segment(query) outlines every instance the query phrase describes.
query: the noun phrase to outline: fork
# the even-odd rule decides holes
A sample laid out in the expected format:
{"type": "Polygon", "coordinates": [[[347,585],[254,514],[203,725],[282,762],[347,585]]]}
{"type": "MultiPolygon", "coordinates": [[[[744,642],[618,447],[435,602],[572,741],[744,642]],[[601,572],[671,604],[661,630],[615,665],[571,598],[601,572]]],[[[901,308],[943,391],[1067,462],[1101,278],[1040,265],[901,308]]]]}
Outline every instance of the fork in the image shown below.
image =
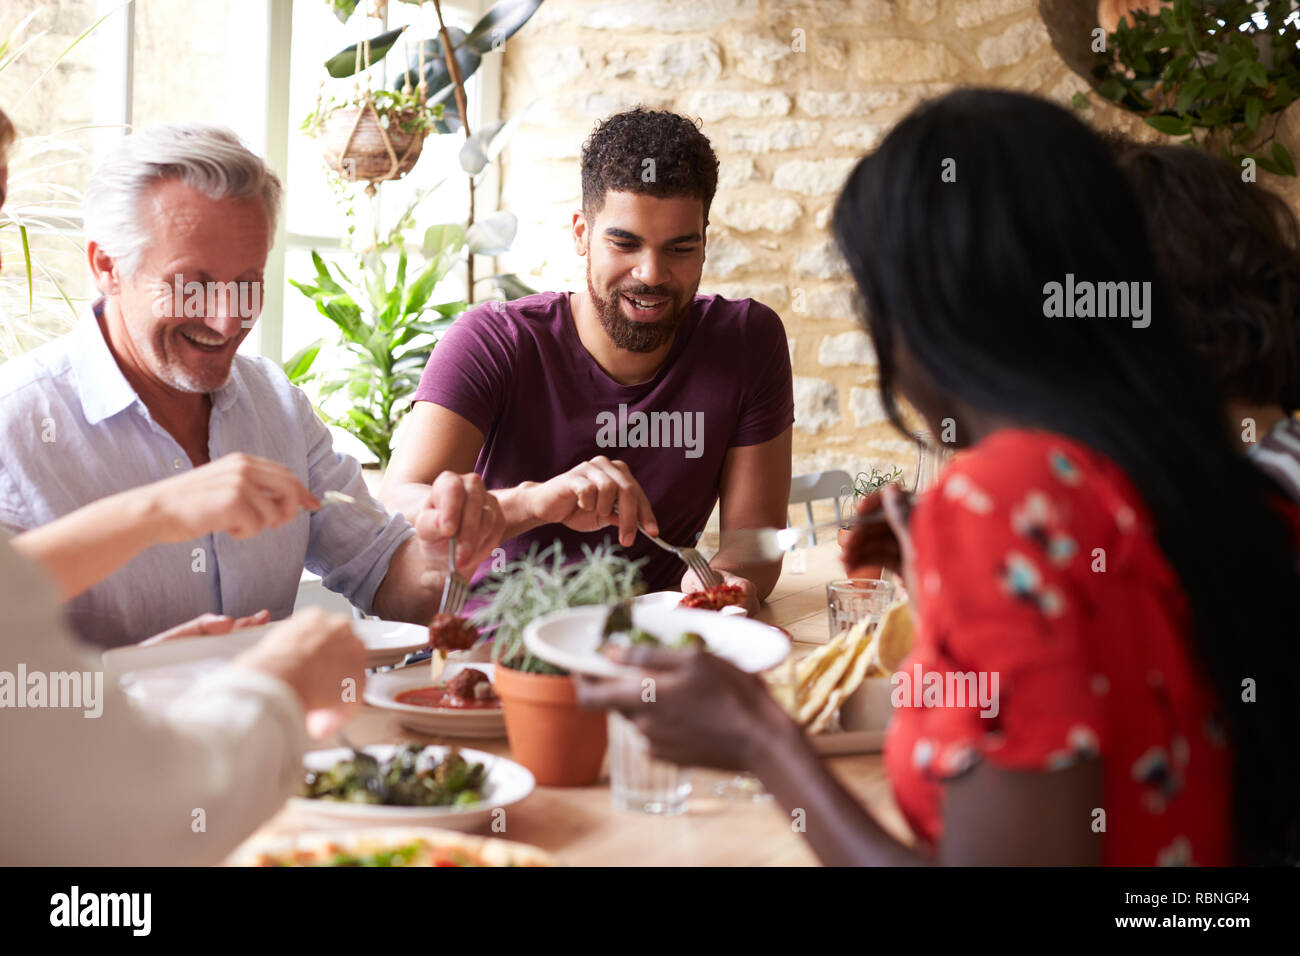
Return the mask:
{"type": "Polygon", "coordinates": [[[467,601],[469,590],[469,583],[465,577],[457,572],[455,562],[455,555],[457,543],[457,538],[453,534],[450,538],[449,551],[449,572],[446,578],[438,613],[459,614],[467,601]]]}
{"type": "Polygon", "coordinates": [[[651,534],[638,524],[638,528],[646,537],[663,550],[673,553],[686,564],[697,576],[707,590],[723,584],[723,578],[711,567],[706,559],[695,549],[691,547],[678,547],[670,545],[659,538],[651,534]]]}
{"type": "Polygon", "coordinates": [[[359,500],[353,496],[337,490],[326,490],[321,497],[323,505],[336,504],[344,504],[351,505],[378,523],[386,524],[391,520],[390,515],[359,500]]]}

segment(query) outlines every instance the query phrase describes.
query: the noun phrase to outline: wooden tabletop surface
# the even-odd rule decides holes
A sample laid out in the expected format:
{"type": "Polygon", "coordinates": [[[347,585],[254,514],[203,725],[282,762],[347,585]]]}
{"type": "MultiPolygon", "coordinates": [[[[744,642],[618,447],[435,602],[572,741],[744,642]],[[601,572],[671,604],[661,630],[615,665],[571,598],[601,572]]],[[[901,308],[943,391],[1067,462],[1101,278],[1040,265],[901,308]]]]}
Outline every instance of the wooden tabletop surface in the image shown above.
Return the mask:
{"type": "MultiPolygon", "coordinates": [[[[529,798],[505,811],[504,830],[489,835],[538,846],[568,865],[815,865],[817,861],[793,826],[791,816],[772,801],[750,802],[714,796],[713,786],[730,778],[730,774],[691,769],[693,789],[685,812],[672,818],[613,808],[606,767],[598,784],[583,788],[538,787],[529,798]]],[[[838,544],[830,540],[788,555],[780,581],[758,618],[786,629],[794,637],[796,657],[812,651],[810,640],[827,640],[826,582],[841,575],[838,544]]],[[[887,829],[906,839],[907,828],[894,804],[878,753],[826,758],[830,767],[887,829]]],[[[401,727],[390,714],[365,705],[344,731],[357,746],[422,739],[401,727]]],[[[286,810],[263,826],[260,835],[285,834],[304,829],[286,810]]],[[[509,744],[503,739],[495,741],[465,741],[468,746],[509,757],[509,744]]],[[[322,748],[337,745],[332,739],[321,743],[322,748]]]]}

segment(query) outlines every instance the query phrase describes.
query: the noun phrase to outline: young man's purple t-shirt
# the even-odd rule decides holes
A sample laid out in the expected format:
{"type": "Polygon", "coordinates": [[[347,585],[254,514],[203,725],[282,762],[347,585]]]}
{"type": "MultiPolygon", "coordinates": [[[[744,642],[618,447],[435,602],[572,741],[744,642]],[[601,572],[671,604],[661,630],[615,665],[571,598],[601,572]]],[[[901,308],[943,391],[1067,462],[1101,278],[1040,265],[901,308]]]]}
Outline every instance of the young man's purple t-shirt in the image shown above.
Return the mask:
{"type": "MultiPolygon", "coordinates": [[[[613,381],[582,346],[573,320],[568,293],[541,293],[510,302],[481,305],[458,318],[434,349],[414,400],[432,402],[463,416],[486,436],[475,467],[490,490],[530,481],[544,482],[599,454],[625,462],[650,499],[663,540],[676,545],[695,545],[716,503],[727,449],[761,443],[781,435],[793,422],[792,372],[785,332],[776,313],[759,302],[700,295],[677,331],[667,359],[652,380],[628,387],[613,381]]],[[[559,539],[569,560],[580,558],[582,542],[592,547],[607,539],[617,542],[616,528],[583,533],[550,523],[502,543],[511,561],[537,543],[539,551],[559,539]]],[[[686,569],[680,560],[639,536],[629,555],[649,558],[642,570],[649,590],[677,588],[686,569]]],[[[476,575],[476,581],[491,571],[486,562],[476,575]]]]}

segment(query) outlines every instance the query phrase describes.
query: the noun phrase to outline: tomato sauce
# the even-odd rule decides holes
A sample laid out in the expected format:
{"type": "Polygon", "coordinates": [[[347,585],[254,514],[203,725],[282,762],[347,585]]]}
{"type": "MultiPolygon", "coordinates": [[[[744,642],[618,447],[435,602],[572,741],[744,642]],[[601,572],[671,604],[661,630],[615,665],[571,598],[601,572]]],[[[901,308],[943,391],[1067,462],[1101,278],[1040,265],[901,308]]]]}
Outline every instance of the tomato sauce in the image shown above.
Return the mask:
{"type": "Polygon", "coordinates": [[[492,709],[500,707],[501,703],[499,698],[484,700],[467,700],[451,693],[442,684],[400,692],[394,699],[401,703],[417,706],[436,708],[463,709],[492,709]]]}

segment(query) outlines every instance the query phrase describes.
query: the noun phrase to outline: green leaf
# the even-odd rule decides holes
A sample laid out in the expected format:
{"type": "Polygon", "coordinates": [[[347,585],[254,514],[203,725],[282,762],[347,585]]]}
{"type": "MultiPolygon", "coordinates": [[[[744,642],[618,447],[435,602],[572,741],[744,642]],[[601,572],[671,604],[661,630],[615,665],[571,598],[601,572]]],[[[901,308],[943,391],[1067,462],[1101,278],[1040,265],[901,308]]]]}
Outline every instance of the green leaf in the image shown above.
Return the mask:
{"type": "Polygon", "coordinates": [[[1249,131],[1254,132],[1258,126],[1261,114],[1263,104],[1259,97],[1251,96],[1246,98],[1245,102],[1244,117],[1245,124],[1249,131]]]}
{"type": "MultiPolygon", "coordinates": [[[[356,72],[358,44],[354,43],[335,54],[325,62],[325,68],[331,77],[340,78],[351,76],[356,72]]],[[[370,66],[375,65],[386,56],[406,28],[406,26],[370,38],[370,66]]],[[[366,67],[365,54],[363,50],[361,64],[363,72],[366,67]]]]}
{"type": "Polygon", "coordinates": [[[536,294],[537,290],[518,279],[517,275],[509,273],[485,277],[493,282],[496,288],[506,300],[512,300],[536,294]]]}
{"type": "Polygon", "coordinates": [[[527,22],[540,6],[543,0],[503,0],[489,10],[475,25],[466,39],[466,45],[480,54],[485,54],[499,48],[527,22]]]}
{"type": "Polygon", "coordinates": [[[1189,134],[1191,127],[1190,122],[1185,118],[1161,114],[1142,118],[1146,123],[1164,134],[1174,136],[1189,134]]]}
{"type": "Polygon", "coordinates": [[[402,315],[410,315],[423,310],[428,299],[437,285],[450,269],[451,258],[440,255],[433,259],[408,290],[402,309],[402,315]]]}
{"type": "Polygon", "coordinates": [[[1072,95],[1071,104],[1074,109],[1083,110],[1090,108],[1090,102],[1087,96],[1081,92],[1077,92],[1072,95]]]}
{"type": "Polygon", "coordinates": [[[296,353],[283,363],[283,369],[291,382],[296,385],[300,384],[308,378],[310,370],[320,351],[324,340],[316,340],[296,353]]]}
{"type": "Polygon", "coordinates": [[[1194,76],[1185,82],[1180,89],[1174,105],[1174,110],[1178,112],[1186,112],[1191,108],[1207,85],[1206,79],[1201,76],[1194,76]]]}
{"type": "Polygon", "coordinates": [[[1273,158],[1284,174],[1292,177],[1296,176],[1296,168],[1289,152],[1280,142],[1274,141],[1272,148],[1273,158]]]}
{"type": "MultiPolygon", "coordinates": [[[[421,42],[409,55],[407,67],[399,73],[393,85],[393,89],[402,90],[408,83],[414,90],[420,81],[419,64],[419,49],[423,47],[425,66],[423,75],[426,86],[426,102],[433,103],[449,97],[454,103],[454,97],[450,97],[452,82],[440,38],[436,36],[421,42]]],[[[466,34],[460,29],[448,25],[447,30],[454,56],[465,81],[478,69],[481,62],[481,55],[464,45],[466,34]]]]}
{"type": "Polygon", "coordinates": [[[422,253],[427,258],[458,252],[465,242],[465,229],[460,225],[453,222],[431,226],[426,230],[422,246],[422,253]]]}

